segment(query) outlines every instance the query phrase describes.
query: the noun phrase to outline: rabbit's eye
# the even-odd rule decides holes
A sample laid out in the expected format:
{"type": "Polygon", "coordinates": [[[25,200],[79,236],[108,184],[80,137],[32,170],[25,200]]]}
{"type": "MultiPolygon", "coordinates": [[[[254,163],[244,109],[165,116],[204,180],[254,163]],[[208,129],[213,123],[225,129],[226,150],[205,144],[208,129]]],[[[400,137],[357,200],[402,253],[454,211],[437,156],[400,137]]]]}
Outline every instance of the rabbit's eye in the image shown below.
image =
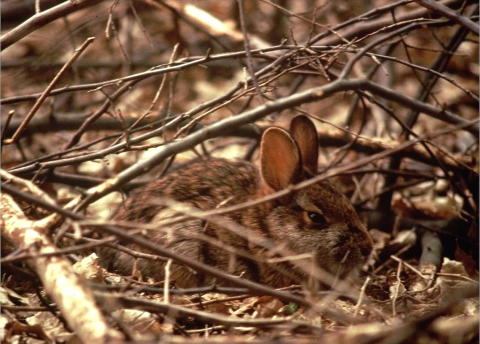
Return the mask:
{"type": "Polygon", "coordinates": [[[308,217],[313,223],[318,224],[325,224],[326,222],[326,221],[325,217],[321,214],[317,212],[312,211],[308,211],[307,213],[308,217]]]}

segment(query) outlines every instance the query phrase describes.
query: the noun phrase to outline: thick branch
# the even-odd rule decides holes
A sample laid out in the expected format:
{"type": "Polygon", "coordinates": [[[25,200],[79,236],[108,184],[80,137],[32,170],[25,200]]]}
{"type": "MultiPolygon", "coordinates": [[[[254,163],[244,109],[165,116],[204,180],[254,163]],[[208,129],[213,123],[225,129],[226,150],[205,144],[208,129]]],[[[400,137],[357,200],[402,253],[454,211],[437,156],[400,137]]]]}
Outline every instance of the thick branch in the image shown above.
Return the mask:
{"type": "Polygon", "coordinates": [[[32,255],[37,255],[35,259],[28,260],[39,276],[47,292],[55,302],[69,325],[84,343],[103,343],[113,338],[121,339],[120,333],[110,329],[97,306],[93,295],[84,282],[72,269],[71,263],[64,257],[56,256],[44,257],[37,254],[56,252],[56,248],[42,232],[44,230],[43,221],[31,221],[26,217],[10,195],[2,193],[1,197],[2,213],[1,211],[2,229],[20,248],[29,250],[32,255]]]}

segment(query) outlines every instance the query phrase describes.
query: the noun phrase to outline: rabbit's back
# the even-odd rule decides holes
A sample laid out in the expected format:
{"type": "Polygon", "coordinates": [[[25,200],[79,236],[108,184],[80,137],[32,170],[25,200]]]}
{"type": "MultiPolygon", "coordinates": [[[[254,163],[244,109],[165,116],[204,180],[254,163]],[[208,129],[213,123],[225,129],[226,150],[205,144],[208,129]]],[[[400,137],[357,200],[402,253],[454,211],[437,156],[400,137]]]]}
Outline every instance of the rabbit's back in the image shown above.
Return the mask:
{"type": "Polygon", "coordinates": [[[158,199],[167,198],[179,202],[186,203],[202,210],[211,210],[222,204],[231,205],[241,203],[252,197],[257,191],[261,182],[261,178],[257,167],[251,163],[241,160],[209,159],[211,160],[194,162],[181,169],[172,172],[162,178],[134,191],[121,207],[115,216],[115,220],[122,220],[145,223],[149,223],[164,207],[158,199]]]}

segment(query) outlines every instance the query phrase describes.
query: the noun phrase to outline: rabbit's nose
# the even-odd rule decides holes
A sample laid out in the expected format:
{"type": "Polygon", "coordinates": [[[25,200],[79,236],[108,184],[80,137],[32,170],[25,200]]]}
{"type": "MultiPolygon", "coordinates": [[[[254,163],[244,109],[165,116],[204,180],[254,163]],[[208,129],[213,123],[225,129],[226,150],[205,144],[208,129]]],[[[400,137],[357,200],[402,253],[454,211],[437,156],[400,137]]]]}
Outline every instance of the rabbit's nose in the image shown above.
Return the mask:
{"type": "Polygon", "coordinates": [[[367,231],[362,227],[355,225],[351,225],[350,224],[349,229],[353,234],[354,239],[358,248],[360,252],[363,257],[368,257],[370,254],[373,248],[373,243],[371,238],[367,231]]]}

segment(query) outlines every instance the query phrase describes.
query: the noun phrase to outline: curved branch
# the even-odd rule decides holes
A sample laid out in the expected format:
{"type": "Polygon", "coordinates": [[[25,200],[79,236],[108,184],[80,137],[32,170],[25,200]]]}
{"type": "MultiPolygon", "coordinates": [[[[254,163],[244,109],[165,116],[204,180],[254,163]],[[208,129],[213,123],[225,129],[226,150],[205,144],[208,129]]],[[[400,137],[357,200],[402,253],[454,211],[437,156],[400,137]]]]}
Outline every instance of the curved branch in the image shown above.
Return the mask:
{"type": "MultiPolygon", "coordinates": [[[[221,120],[189,135],[184,139],[164,145],[155,156],[120,173],[116,181],[109,187],[115,187],[130,180],[135,176],[145,173],[161,163],[168,156],[185,151],[206,140],[224,135],[230,130],[256,121],[273,112],[280,111],[300,105],[320,100],[336,93],[360,89],[419,111],[427,115],[451,124],[466,125],[466,130],[478,138],[479,134],[479,127],[478,123],[473,124],[449,111],[438,109],[430,105],[405,96],[381,86],[368,80],[358,79],[354,80],[338,80],[324,86],[314,88],[270,102],[239,115],[221,120]]],[[[52,168],[103,158],[107,155],[117,153],[127,148],[127,143],[123,142],[110,147],[78,157],[68,158],[34,164],[10,170],[14,174],[30,173],[41,168],[52,168]]],[[[166,125],[134,138],[130,139],[129,145],[135,144],[160,135],[170,128],[174,128],[189,116],[183,114],[172,120],[166,125]]]]}
{"type": "MultiPolygon", "coordinates": [[[[332,27],[330,31],[323,32],[312,39],[310,43],[315,43],[325,45],[335,45],[344,44],[344,39],[350,40],[356,37],[362,37],[393,24],[396,22],[400,22],[412,20],[418,18],[422,18],[428,16],[428,10],[425,8],[420,8],[411,11],[407,11],[397,14],[394,20],[391,16],[370,21],[365,21],[363,17],[355,25],[350,25],[352,21],[344,22],[337,26],[332,27]],[[339,36],[332,36],[330,32],[334,30],[339,31],[339,36]]],[[[455,6],[463,3],[463,0],[447,0],[440,3],[446,6],[455,6]]],[[[376,9],[371,13],[372,17],[378,14],[376,9]]],[[[387,5],[393,8],[396,4],[395,3],[387,5]]],[[[400,0],[397,4],[403,4],[400,0]]]]}
{"type": "Polygon", "coordinates": [[[361,89],[370,91],[375,94],[418,110],[426,114],[449,123],[467,126],[464,128],[478,138],[479,132],[478,122],[473,124],[447,111],[440,110],[427,104],[419,102],[367,80],[361,80],[339,80],[321,87],[315,88],[273,101],[237,116],[224,119],[206,127],[188,136],[183,140],[167,144],[149,159],[140,162],[122,172],[97,188],[83,200],[82,206],[99,198],[117,187],[150,170],[161,163],[171,155],[182,152],[206,140],[222,135],[227,130],[256,121],[271,113],[322,99],[342,91],[361,89]]]}
{"type": "Polygon", "coordinates": [[[32,17],[7,33],[1,37],[0,42],[2,50],[4,50],[16,42],[49,23],[57,19],[79,10],[99,3],[102,0],[78,0],[76,1],[66,1],[59,5],[45,11],[36,14],[32,17]]]}
{"type": "MultiPolygon", "coordinates": [[[[35,15],[37,2],[36,0],[24,0],[22,1],[4,1],[0,3],[0,11],[2,27],[4,29],[11,28],[15,27],[35,15]]],[[[46,10],[62,3],[64,0],[42,0],[40,6],[42,10],[46,10]]]]}
{"type": "MultiPolygon", "coordinates": [[[[363,80],[358,80],[359,86],[362,90],[369,91],[374,94],[381,97],[401,104],[405,106],[447,123],[456,125],[461,124],[467,124],[468,121],[459,116],[452,113],[452,112],[437,108],[425,103],[406,96],[400,93],[395,92],[371,81],[362,79],[363,80]]],[[[478,123],[465,129],[477,138],[479,137],[479,126],[478,123]]]]}
{"type": "Polygon", "coordinates": [[[421,6],[438,13],[443,16],[449,19],[466,28],[470,31],[477,36],[479,36],[480,30],[479,25],[474,22],[467,17],[461,15],[444,5],[435,1],[429,0],[412,0],[421,6]]]}

